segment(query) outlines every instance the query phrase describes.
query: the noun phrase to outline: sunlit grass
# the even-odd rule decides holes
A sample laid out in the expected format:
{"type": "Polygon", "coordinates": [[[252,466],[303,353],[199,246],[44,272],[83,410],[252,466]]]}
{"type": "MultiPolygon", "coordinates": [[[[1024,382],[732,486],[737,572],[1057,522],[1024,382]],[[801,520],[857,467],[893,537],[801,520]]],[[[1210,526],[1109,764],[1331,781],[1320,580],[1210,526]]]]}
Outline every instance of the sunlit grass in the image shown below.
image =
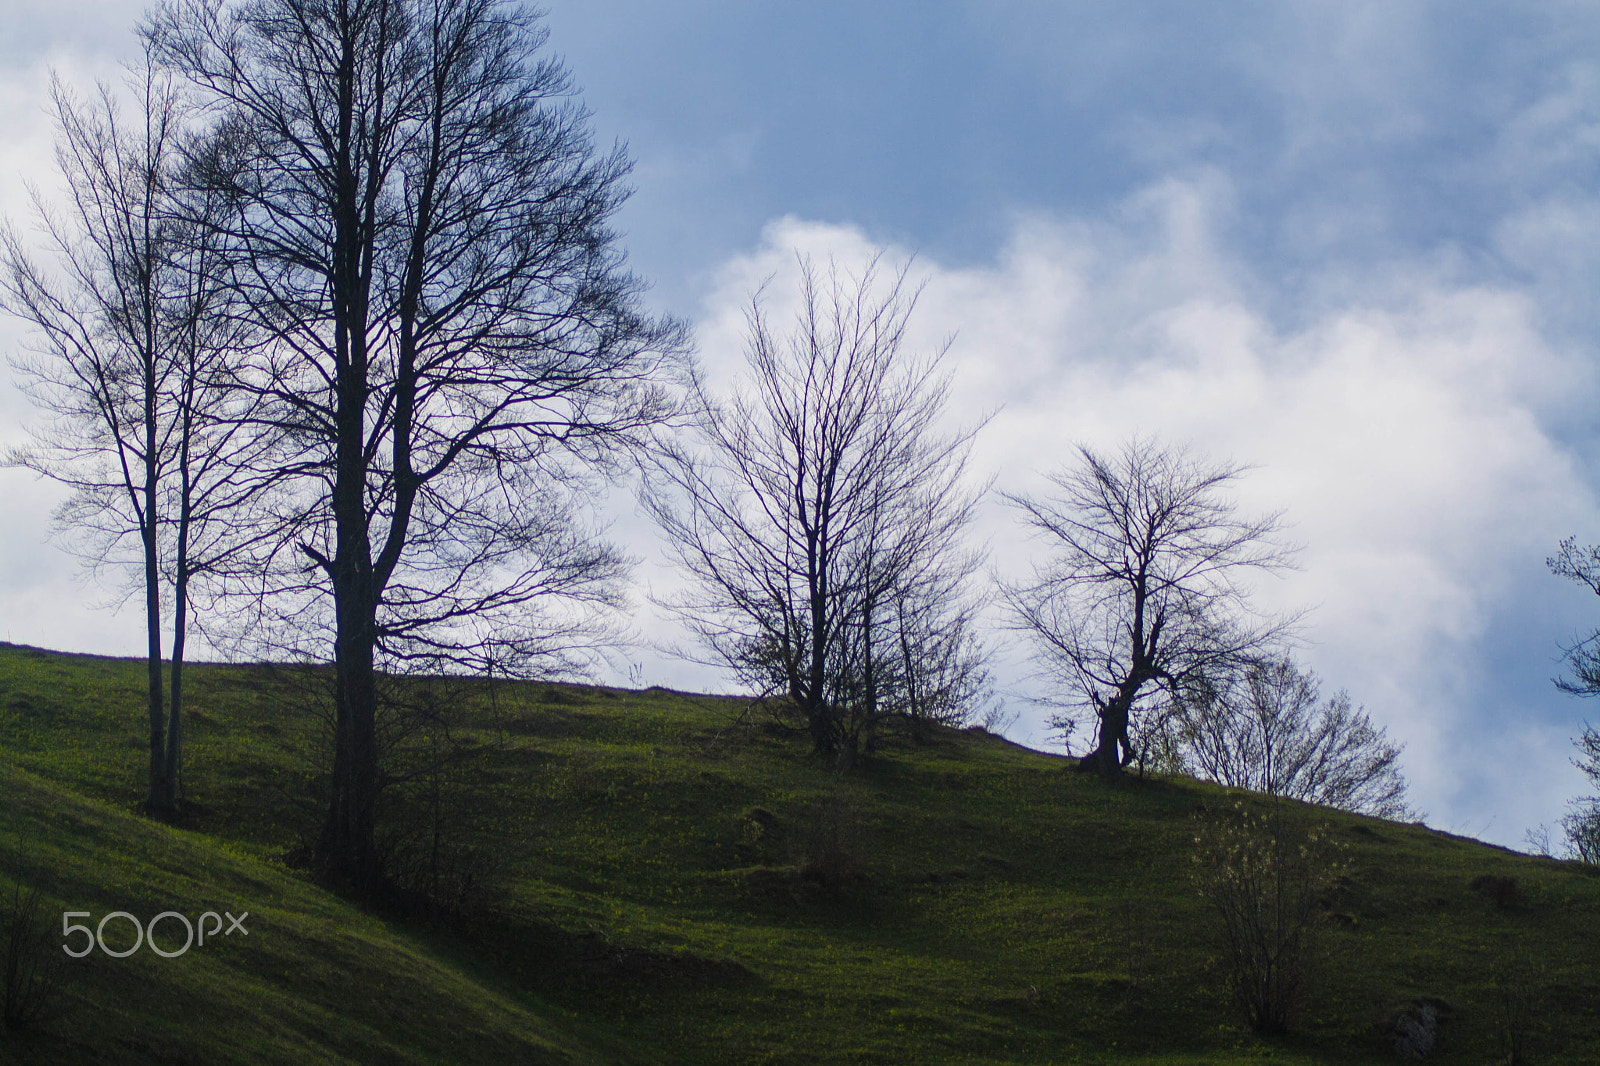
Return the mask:
{"type": "Polygon", "coordinates": [[[511,685],[461,701],[452,739],[475,747],[470,776],[449,783],[456,841],[475,849],[488,885],[480,909],[451,927],[384,922],[327,895],[280,859],[316,831],[324,728],[271,670],[210,666],[193,672],[188,788],[197,809],[176,829],[137,816],[143,784],[141,665],[0,648],[0,784],[13,799],[0,810],[0,846],[25,878],[42,884],[59,911],[250,909],[250,938],[172,959],[95,957],[75,977],[73,1014],[30,1040],[24,1061],[190,1062],[603,1061],[831,1063],[1366,1062],[1388,1055],[1377,1029],[1413,997],[1436,996],[1454,1008],[1435,1062],[1483,1064],[1498,1054],[1495,984],[1515,943],[1542,963],[1549,1027],[1542,1061],[1580,1063],[1600,1057],[1600,879],[1588,871],[1407,826],[1327,813],[1353,871],[1329,909],[1328,958],[1293,1037],[1264,1043],[1241,1028],[1222,989],[1208,915],[1188,876],[1196,812],[1232,805],[1224,790],[1178,778],[1106,784],[983,733],[944,733],[927,746],[896,738],[842,782],[736,701],[543,684],[511,685]],[[838,812],[852,876],[832,890],[802,876],[820,811],[838,812]],[[1516,877],[1522,902],[1503,910],[1468,887],[1480,873],[1516,877]]]}

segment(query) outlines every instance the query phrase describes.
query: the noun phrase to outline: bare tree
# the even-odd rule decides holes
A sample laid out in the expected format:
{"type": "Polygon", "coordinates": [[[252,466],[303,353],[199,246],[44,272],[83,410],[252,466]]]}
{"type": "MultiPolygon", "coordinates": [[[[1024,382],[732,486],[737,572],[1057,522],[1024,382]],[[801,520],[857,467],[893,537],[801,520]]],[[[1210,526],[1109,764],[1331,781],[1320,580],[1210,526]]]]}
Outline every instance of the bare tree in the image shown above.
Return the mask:
{"type": "MultiPolygon", "coordinates": [[[[1600,629],[1563,649],[1572,677],[1562,677],[1555,680],[1557,687],[1570,694],[1584,696],[1600,695],[1600,629]]],[[[1547,566],[1553,574],[1575,581],[1600,596],[1600,546],[1594,545],[1579,547],[1572,536],[1561,541],[1557,554],[1546,559],[1547,566]]]]}
{"type": "Polygon", "coordinates": [[[1221,784],[1392,819],[1407,818],[1406,783],[1398,765],[1401,751],[1343,691],[1321,700],[1318,678],[1284,655],[1254,662],[1218,682],[1208,677],[1185,688],[1168,721],[1186,768],[1221,784]]]}
{"type": "Polygon", "coordinates": [[[176,193],[184,121],[181,100],[172,80],[146,64],[130,84],[139,112],[129,121],[123,117],[112,88],[102,85],[94,102],[80,105],[59,81],[51,88],[58,122],[57,159],[67,195],[67,211],[58,215],[35,198],[56,269],[40,265],[13,230],[0,242],[0,303],[34,328],[33,354],[12,359],[29,394],[48,416],[33,428],[33,444],[10,453],[9,462],[35,470],[72,490],[56,514],[57,530],[91,567],[116,566],[137,575],[131,586],[144,600],[149,730],[149,806],[160,811],[177,807],[181,785],[183,670],[191,615],[191,581],[223,563],[230,539],[217,536],[248,493],[237,463],[251,448],[227,380],[225,357],[241,339],[213,277],[215,251],[202,224],[207,201],[182,202],[176,193]],[[163,695],[163,603],[170,604],[170,685],[163,695]]]}
{"type": "MultiPolygon", "coordinates": [[[[1290,550],[1278,541],[1280,515],[1242,517],[1224,492],[1244,469],[1231,463],[1211,463],[1148,439],[1136,439],[1111,458],[1081,446],[1078,466],[1050,475],[1058,493],[1043,498],[1009,494],[1007,498],[1054,548],[1050,559],[1036,567],[1032,581],[1001,588],[1018,628],[1034,637],[1038,659],[1048,676],[1068,690],[1071,707],[1090,713],[1099,726],[1096,746],[1080,761],[1080,767],[1114,775],[1140,752],[1129,733],[1152,699],[1175,694],[1198,678],[1260,656],[1284,637],[1294,619],[1266,617],[1253,610],[1241,579],[1247,571],[1275,572],[1289,566],[1290,550]]],[[[1072,709],[1058,723],[1073,722],[1072,709]]]]}
{"type": "Polygon", "coordinates": [[[802,260],[799,309],[793,332],[780,340],[765,316],[759,292],[747,312],[747,379],[720,405],[697,378],[698,448],[679,440],[658,464],[646,502],[693,581],[693,589],[669,604],[715,661],[763,695],[776,695],[800,718],[817,754],[847,761],[870,740],[879,722],[897,713],[937,719],[958,714],[984,685],[983,654],[973,635],[970,583],[980,559],[961,543],[979,493],[966,485],[966,453],[975,430],[939,431],[949,382],[937,372],[943,351],[916,357],[903,352],[906,326],[918,294],[908,286],[906,268],[882,277],[876,261],[856,277],[832,267],[824,275],[802,260]]]}
{"type": "MultiPolygon", "coordinates": [[[[1600,864],[1600,796],[1576,799],[1561,821],[1571,855],[1589,863],[1600,864]]],[[[1573,695],[1600,696],[1600,629],[1564,649],[1571,676],[1558,678],[1555,683],[1560,689],[1573,695]]],[[[1547,559],[1547,565],[1555,575],[1575,580],[1600,596],[1600,546],[1579,547],[1573,537],[1562,540],[1556,555],[1547,559]]],[[[1575,764],[1600,788],[1600,733],[1587,724],[1575,743],[1581,753],[1575,764]]]]}
{"type": "MultiPolygon", "coordinates": [[[[1570,803],[1568,811],[1560,821],[1566,840],[1566,855],[1592,865],[1600,865],[1600,795],[1577,798],[1570,803]]],[[[1574,743],[1580,755],[1574,762],[1596,788],[1600,790],[1600,731],[1588,723],[1574,743]]]]}
{"type": "Polygon", "coordinates": [[[202,182],[232,206],[218,230],[227,244],[229,289],[265,337],[240,375],[269,405],[259,422],[273,437],[285,483],[270,547],[259,553],[252,581],[234,585],[256,612],[255,633],[301,651],[322,651],[330,633],[336,682],[331,804],[315,853],[327,874],[365,893],[381,883],[374,822],[379,778],[377,671],[416,668],[522,671],[571,665],[575,645],[598,639],[594,609],[616,605],[626,560],[582,526],[582,505],[675,407],[662,377],[687,349],[683,327],[640,311],[641,282],[626,272],[609,222],[627,194],[625,153],[595,151],[565,68],[539,53],[547,39],[534,14],[500,0],[265,0],[227,4],[174,0],[146,28],[164,61],[187,77],[211,110],[213,150],[202,182]]]}

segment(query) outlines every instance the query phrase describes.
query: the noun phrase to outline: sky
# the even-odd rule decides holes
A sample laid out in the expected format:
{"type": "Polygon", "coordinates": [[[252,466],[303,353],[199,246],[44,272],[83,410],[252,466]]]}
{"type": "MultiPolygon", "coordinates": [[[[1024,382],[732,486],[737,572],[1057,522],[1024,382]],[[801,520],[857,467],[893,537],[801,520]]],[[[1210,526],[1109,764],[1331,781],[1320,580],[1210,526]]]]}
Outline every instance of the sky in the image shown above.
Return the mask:
{"type": "MultiPolygon", "coordinates": [[[[953,425],[996,414],[976,442],[973,466],[1003,491],[1037,492],[1080,443],[1108,449],[1138,433],[1253,467],[1238,488],[1243,508],[1284,511],[1301,569],[1258,587],[1264,607],[1308,609],[1301,657],[1402,742],[1412,801],[1434,826],[1515,847],[1584,790],[1570,741],[1598,709],[1555,690],[1562,645],[1600,625],[1600,601],[1544,567],[1563,537],[1600,542],[1600,325],[1594,313],[1600,254],[1600,6],[1575,2],[1089,2],[910,0],[750,4],[744,0],[547,0],[550,49],[568,61],[600,142],[628,145],[635,193],[617,219],[632,268],[651,282],[650,305],[693,324],[703,365],[720,381],[740,366],[742,309],[764,280],[776,316],[789,307],[797,252],[857,269],[879,251],[912,267],[924,287],[910,338],[922,350],[949,341],[953,425]]],[[[52,196],[48,71],[84,88],[135,54],[139,0],[0,0],[0,214],[29,224],[28,186],[52,196]]],[[[138,654],[140,617],[101,607],[111,596],[49,538],[54,490],[19,471],[0,471],[10,521],[0,527],[0,638],[69,650],[138,654]]],[[[678,581],[626,490],[607,503],[613,535],[639,558],[637,624],[644,644],[619,656],[618,675],[697,690],[724,688],[728,680],[654,650],[673,634],[648,601],[678,581]]],[[[1002,633],[997,672],[1016,740],[1049,745],[1023,645],[1002,633]]],[[[1001,576],[1021,577],[1043,549],[992,496],[975,527],[1001,576]]],[[[0,441],[20,440],[29,405],[11,384],[0,386],[0,441]]],[[[22,334],[0,322],[0,346],[14,351],[22,334]]]]}

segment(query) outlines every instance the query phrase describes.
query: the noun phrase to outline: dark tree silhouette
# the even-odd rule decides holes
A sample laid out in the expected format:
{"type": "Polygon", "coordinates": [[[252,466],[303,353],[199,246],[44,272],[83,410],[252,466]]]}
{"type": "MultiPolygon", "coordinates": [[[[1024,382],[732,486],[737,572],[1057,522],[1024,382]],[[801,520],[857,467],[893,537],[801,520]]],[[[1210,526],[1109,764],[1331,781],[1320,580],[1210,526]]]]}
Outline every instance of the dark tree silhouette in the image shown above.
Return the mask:
{"type": "Polygon", "coordinates": [[[669,603],[715,661],[799,716],[817,754],[847,761],[866,745],[884,717],[902,714],[928,720],[959,718],[985,688],[984,653],[975,636],[972,582],[981,560],[961,543],[979,493],[965,485],[967,450],[975,429],[942,433],[939,425],[949,383],[937,371],[942,352],[916,357],[903,352],[906,325],[917,301],[903,270],[884,278],[875,263],[855,278],[801,263],[801,305],[791,334],[781,339],[765,317],[759,292],[747,313],[747,377],[722,406],[697,379],[698,432],[694,443],[675,443],[657,466],[647,504],[694,583],[690,591],[669,603]]]}
{"type": "MultiPolygon", "coordinates": [[[[1586,862],[1600,865],[1600,796],[1575,799],[1561,822],[1572,854],[1586,862]]],[[[1557,686],[1567,693],[1583,696],[1600,696],[1600,629],[1564,649],[1571,676],[1556,679],[1557,686]]],[[[1573,537],[1561,541],[1557,555],[1547,558],[1547,565],[1555,575],[1575,580],[1600,596],[1600,546],[1579,547],[1573,537]]],[[[1575,764],[1600,788],[1600,733],[1587,724],[1575,742],[1580,754],[1575,764]]]]}
{"type": "Polygon", "coordinates": [[[37,205],[52,252],[48,263],[33,257],[12,230],[0,242],[0,303],[34,328],[32,355],[12,360],[26,390],[47,417],[32,429],[32,443],[9,454],[9,462],[34,470],[72,489],[56,516],[58,533],[93,567],[118,566],[138,575],[129,590],[142,593],[146,626],[150,808],[170,811],[177,805],[181,789],[183,675],[194,579],[224,567],[241,542],[234,525],[253,490],[245,472],[255,439],[248,429],[248,401],[229,386],[227,358],[244,339],[215,280],[216,249],[205,220],[215,201],[179,195],[184,108],[171,78],[146,65],[130,85],[139,111],[127,119],[106,85],[92,102],[80,103],[57,81],[52,90],[58,124],[57,159],[67,195],[64,214],[37,205]],[[170,595],[170,684],[163,693],[163,602],[170,595]]]}
{"type": "Polygon", "coordinates": [[[687,348],[684,328],[640,311],[641,283],[625,271],[610,220],[626,196],[624,152],[597,153],[562,64],[539,54],[547,36],[529,11],[499,0],[263,0],[232,4],[179,0],[160,9],[146,30],[162,59],[187,78],[213,117],[202,183],[232,206],[219,228],[229,256],[228,286],[265,337],[241,375],[269,406],[258,422],[273,439],[284,484],[273,509],[276,533],[248,583],[234,585],[258,609],[252,632],[302,648],[330,633],[336,678],[332,799],[316,854],[328,874],[362,892],[381,883],[373,826],[380,783],[376,673],[385,667],[519,671],[569,665],[575,645],[594,638],[592,606],[615,604],[626,561],[579,523],[580,506],[674,408],[663,377],[687,348]]]}
{"type": "MultiPolygon", "coordinates": [[[[1246,571],[1277,571],[1289,565],[1289,550],[1277,541],[1280,515],[1242,518],[1224,492],[1243,470],[1234,464],[1201,462],[1183,450],[1136,439],[1111,458],[1081,446],[1079,464],[1049,477],[1058,492],[1050,496],[1007,495],[1054,551],[1048,561],[1036,567],[1032,581],[1002,587],[1016,627],[1034,637],[1038,660],[1049,677],[1066,688],[1076,706],[1090,712],[1099,725],[1096,746],[1080,761],[1080,767],[1115,774],[1138,754],[1129,731],[1146,698],[1163,691],[1174,696],[1197,677],[1259,658],[1285,635],[1294,619],[1265,617],[1253,611],[1240,579],[1246,571]]],[[[1066,727],[1073,721],[1070,711],[1057,722],[1066,727]]]]}
{"type": "MultiPolygon", "coordinates": [[[[1555,684],[1563,691],[1574,695],[1587,696],[1600,695],[1600,629],[1563,649],[1571,676],[1557,678],[1555,684]]],[[[1600,546],[1578,546],[1574,537],[1562,541],[1556,555],[1547,558],[1546,563],[1553,574],[1577,582],[1600,596],[1600,546]]]]}

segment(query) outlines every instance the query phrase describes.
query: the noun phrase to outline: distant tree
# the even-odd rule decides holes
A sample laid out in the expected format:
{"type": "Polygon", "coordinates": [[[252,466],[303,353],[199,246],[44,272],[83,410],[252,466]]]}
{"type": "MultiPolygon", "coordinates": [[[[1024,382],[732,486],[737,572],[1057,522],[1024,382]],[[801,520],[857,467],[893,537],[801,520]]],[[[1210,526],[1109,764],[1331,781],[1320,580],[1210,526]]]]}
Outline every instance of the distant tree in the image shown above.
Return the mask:
{"type": "Polygon", "coordinates": [[[1284,655],[1249,663],[1219,683],[1209,678],[1185,687],[1168,721],[1185,768],[1221,784],[1392,819],[1407,817],[1406,783],[1397,765],[1401,751],[1342,690],[1323,701],[1316,676],[1284,655]]]}
{"type": "MultiPolygon", "coordinates": [[[[1096,745],[1080,762],[1080,768],[1116,774],[1143,750],[1132,739],[1151,700],[1177,695],[1203,677],[1223,673],[1266,654],[1285,634],[1294,619],[1265,616],[1253,610],[1241,578],[1248,571],[1274,572],[1289,566],[1290,550],[1278,542],[1280,515],[1243,518],[1224,493],[1244,469],[1231,463],[1210,463],[1152,440],[1136,438],[1111,457],[1082,446],[1078,465],[1050,476],[1058,492],[1050,496],[1007,495],[1052,548],[1049,560],[1036,566],[1032,580],[1001,588],[1017,628],[1033,636],[1038,659],[1048,676],[1066,688],[1075,707],[1091,714],[1099,727],[1096,745]]],[[[1075,717],[1070,710],[1057,723],[1069,726],[1075,717]]]]}
{"type": "Polygon", "coordinates": [[[962,544],[979,492],[966,484],[966,456],[975,429],[942,433],[939,424],[950,386],[938,370],[942,352],[918,357],[903,352],[906,325],[917,300],[903,270],[881,278],[876,262],[854,278],[801,263],[801,304],[793,332],[781,339],[767,321],[758,292],[747,313],[747,377],[723,405],[696,379],[697,439],[671,445],[652,480],[646,502],[694,586],[669,604],[716,662],[798,714],[817,754],[847,760],[868,743],[883,718],[902,714],[920,720],[959,720],[985,687],[984,653],[974,634],[972,581],[981,559],[962,544]]]}
{"type": "Polygon", "coordinates": [[[253,439],[228,378],[227,359],[242,338],[216,280],[216,249],[204,222],[214,203],[179,194],[184,109],[173,81],[147,64],[130,85],[138,111],[125,119],[112,88],[102,85],[95,101],[80,104],[59,81],[51,86],[58,127],[56,155],[67,197],[64,215],[37,204],[52,255],[47,265],[34,257],[14,230],[0,239],[0,303],[34,329],[33,354],[12,358],[25,390],[48,417],[32,428],[32,444],[10,452],[9,461],[47,476],[72,490],[56,514],[57,531],[92,567],[127,566],[145,603],[150,808],[173,810],[181,789],[183,670],[192,611],[191,581],[226,564],[232,524],[250,494],[250,478],[239,476],[253,439]],[[170,684],[163,699],[163,624],[171,627],[170,684]]]}
{"type": "MultiPolygon", "coordinates": [[[[1593,865],[1600,865],[1600,795],[1577,798],[1571,802],[1568,813],[1562,817],[1561,822],[1570,856],[1593,865]]],[[[1587,776],[1594,787],[1600,790],[1600,731],[1587,724],[1575,743],[1581,753],[1575,763],[1587,776]]]]}
{"type": "Polygon", "coordinates": [[[257,422],[274,440],[285,486],[251,580],[234,586],[255,609],[253,636],[308,654],[331,655],[336,674],[331,802],[315,855],[327,875],[365,893],[383,882],[373,834],[379,788],[378,672],[386,670],[547,670],[572,665],[575,646],[596,639],[597,607],[616,606],[626,559],[583,526],[583,506],[675,409],[666,378],[688,347],[684,328],[640,309],[642,283],[626,271],[610,222],[627,195],[625,152],[596,152],[565,68],[540,52],[547,38],[532,10],[500,0],[174,0],[159,9],[146,30],[162,60],[186,78],[211,117],[211,150],[196,182],[230,205],[215,231],[225,240],[228,290],[263,336],[240,376],[267,404],[257,422]]]}
{"type": "MultiPolygon", "coordinates": [[[[1576,799],[1561,821],[1572,854],[1586,862],[1600,864],[1600,796],[1576,799]]],[[[1571,676],[1558,678],[1555,683],[1562,691],[1581,696],[1600,696],[1600,629],[1564,649],[1571,676]]],[[[1600,596],[1600,546],[1578,547],[1574,537],[1561,541],[1557,554],[1547,559],[1547,565],[1555,575],[1575,580],[1600,596]]],[[[1596,787],[1600,789],[1600,733],[1587,724],[1575,743],[1580,753],[1576,763],[1596,787]]]]}

